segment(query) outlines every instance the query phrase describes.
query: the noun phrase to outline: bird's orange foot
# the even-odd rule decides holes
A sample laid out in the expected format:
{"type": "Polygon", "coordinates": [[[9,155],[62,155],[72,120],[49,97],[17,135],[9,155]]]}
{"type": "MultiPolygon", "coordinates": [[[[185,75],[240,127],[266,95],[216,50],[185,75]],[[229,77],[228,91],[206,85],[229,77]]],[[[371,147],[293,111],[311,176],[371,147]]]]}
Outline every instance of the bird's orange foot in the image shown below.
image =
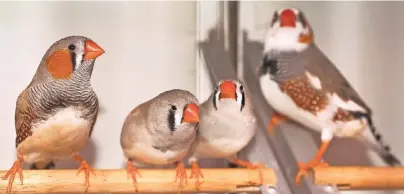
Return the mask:
{"type": "Polygon", "coordinates": [[[182,190],[185,184],[187,184],[187,179],[186,170],[182,162],[177,162],[176,171],[176,177],[174,182],[177,182],[178,178],[179,180],[179,185],[177,193],[179,194],[182,190]]]}
{"type": "Polygon", "coordinates": [[[6,189],[6,193],[10,193],[12,188],[13,183],[15,179],[15,175],[18,173],[19,175],[21,184],[23,184],[23,180],[22,165],[23,161],[22,157],[19,157],[14,163],[12,167],[9,170],[2,178],[4,180],[8,179],[10,177],[9,181],[8,186],[6,189]]]}
{"type": "Polygon", "coordinates": [[[295,179],[297,185],[298,184],[299,186],[302,177],[308,175],[308,170],[309,170],[315,167],[329,167],[329,165],[328,163],[317,160],[314,160],[310,162],[306,164],[307,163],[299,162],[298,165],[299,170],[298,172],[295,179]]]}
{"type": "Polygon", "coordinates": [[[137,182],[136,175],[136,174],[140,176],[138,177],[141,177],[141,175],[137,169],[138,168],[135,168],[132,162],[133,161],[128,161],[127,164],[127,179],[132,178],[134,186],[135,186],[136,192],[138,192],[137,182]]]}
{"type": "Polygon", "coordinates": [[[192,163],[191,161],[192,172],[190,178],[195,178],[195,180],[196,190],[199,191],[201,183],[200,180],[201,177],[203,179],[204,177],[200,169],[200,168],[197,163],[193,161],[192,163]]]}
{"type": "Polygon", "coordinates": [[[254,164],[247,161],[240,160],[236,159],[237,160],[233,160],[232,163],[234,163],[240,166],[247,167],[245,168],[251,169],[258,170],[260,179],[260,184],[262,185],[264,182],[263,178],[263,174],[262,169],[266,168],[265,164],[264,163],[254,164]]]}
{"type": "Polygon", "coordinates": [[[80,166],[78,170],[77,175],[78,175],[82,172],[80,171],[84,171],[85,175],[85,192],[87,192],[90,184],[89,181],[90,173],[94,175],[94,176],[96,175],[93,170],[91,166],[83,159],[79,156],[78,155],[74,155],[73,158],[76,160],[80,161],[80,166]]]}
{"type": "Polygon", "coordinates": [[[283,121],[287,119],[287,117],[279,113],[275,112],[274,112],[270,120],[270,122],[268,126],[268,130],[271,135],[274,135],[274,127],[275,127],[281,123],[283,121]]]}

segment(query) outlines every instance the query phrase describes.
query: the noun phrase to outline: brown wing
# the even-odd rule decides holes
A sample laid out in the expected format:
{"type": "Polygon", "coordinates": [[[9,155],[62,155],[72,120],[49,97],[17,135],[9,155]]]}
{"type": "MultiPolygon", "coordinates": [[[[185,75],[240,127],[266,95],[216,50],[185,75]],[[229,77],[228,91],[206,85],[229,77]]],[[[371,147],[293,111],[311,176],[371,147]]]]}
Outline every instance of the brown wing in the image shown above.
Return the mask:
{"type": "Polygon", "coordinates": [[[16,147],[29,136],[33,135],[31,129],[33,121],[37,118],[28,101],[27,89],[26,89],[18,96],[16,104],[15,117],[16,139],[16,147]]]}
{"type": "Polygon", "coordinates": [[[307,60],[305,61],[306,65],[306,68],[311,74],[316,76],[320,79],[322,84],[322,88],[328,92],[330,92],[338,94],[340,98],[346,101],[351,100],[353,101],[367,110],[368,114],[371,114],[371,110],[355,90],[346,79],[343,75],[337,68],[325,55],[315,44],[312,44],[306,51],[302,53],[302,57],[307,60]]]}

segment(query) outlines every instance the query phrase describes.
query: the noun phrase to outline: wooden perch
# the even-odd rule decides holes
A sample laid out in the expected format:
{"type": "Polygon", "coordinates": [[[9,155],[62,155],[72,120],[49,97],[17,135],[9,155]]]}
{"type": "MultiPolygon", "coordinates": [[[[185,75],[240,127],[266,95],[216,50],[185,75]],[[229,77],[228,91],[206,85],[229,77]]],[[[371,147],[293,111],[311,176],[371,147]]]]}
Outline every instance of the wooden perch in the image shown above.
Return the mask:
{"type": "MultiPolygon", "coordinates": [[[[76,175],[78,170],[72,170],[23,170],[24,181],[22,186],[17,173],[12,189],[12,193],[84,193],[84,174],[76,175]]],[[[201,181],[200,192],[230,192],[259,191],[260,178],[258,170],[254,170],[241,168],[233,169],[214,168],[212,169],[201,169],[204,177],[201,181]]],[[[135,189],[132,180],[127,178],[127,174],[125,169],[120,169],[116,170],[95,170],[96,176],[90,175],[90,186],[87,193],[134,193],[135,189]]],[[[175,169],[139,169],[141,176],[138,180],[138,193],[177,193],[178,183],[174,183],[176,173],[175,169]]],[[[275,174],[271,169],[267,168],[263,170],[264,184],[274,185],[276,181],[275,174]]],[[[183,193],[190,192],[196,192],[194,179],[189,179],[182,191],[183,193]]],[[[8,180],[4,180],[0,179],[0,192],[5,193],[6,186],[8,185],[8,180]]],[[[190,176],[191,170],[187,169],[187,175],[190,176]]],[[[2,177],[7,171],[0,171],[2,177]]]]}
{"type": "Polygon", "coordinates": [[[404,168],[400,167],[330,167],[328,168],[314,168],[314,184],[319,185],[336,185],[339,189],[344,190],[399,190],[404,189],[404,168]]]}

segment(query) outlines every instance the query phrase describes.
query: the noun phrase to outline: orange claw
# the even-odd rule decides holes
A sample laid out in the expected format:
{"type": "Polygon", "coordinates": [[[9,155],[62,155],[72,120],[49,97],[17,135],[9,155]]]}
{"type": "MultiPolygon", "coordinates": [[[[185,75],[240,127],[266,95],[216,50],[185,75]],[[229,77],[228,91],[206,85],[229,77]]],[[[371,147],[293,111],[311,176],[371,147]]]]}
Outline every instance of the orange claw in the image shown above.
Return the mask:
{"type": "Polygon", "coordinates": [[[231,163],[237,164],[237,165],[245,167],[249,169],[258,169],[259,174],[260,178],[260,184],[262,185],[264,182],[263,178],[263,174],[262,169],[266,167],[265,164],[261,163],[257,164],[250,163],[249,161],[246,161],[235,159],[231,161],[233,162],[231,163]]]}
{"type": "Polygon", "coordinates": [[[18,157],[16,161],[15,161],[13,165],[2,178],[4,180],[8,179],[9,175],[10,176],[10,180],[9,181],[8,186],[6,189],[6,193],[10,193],[14,182],[16,173],[18,173],[20,178],[21,185],[23,185],[23,176],[22,169],[23,159],[22,155],[18,155],[18,157]]]}
{"type": "Polygon", "coordinates": [[[179,194],[182,190],[185,184],[187,184],[187,179],[186,170],[182,162],[177,162],[176,171],[176,175],[174,183],[175,182],[176,182],[178,178],[180,179],[179,184],[178,190],[177,193],[179,194]]]}
{"type": "Polygon", "coordinates": [[[313,168],[316,167],[329,167],[329,164],[325,162],[322,162],[323,155],[324,155],[329,145],[330,141],[326,141],[328,142],[323,142],[314,158],[308,163],[307,164],[300,162],[298,164],[299,171],[298,172],[295,179],[297,185],[299,185],[301,180],[302,176],[307,176],[308,174],[308,170],[313,168]]]}
{"type": "Polygon", "coordinates": [[[201,183],[200,180],[200,178],[204,178],[204,177],[201,171],[199,166],[198,165],[195,161],[193,161],[191,162],[192,172],[190,178],[195,178],[196,190],[199,191],[201,183]]]}
{"type": "Polygon", "coordinates": [[[275,112],[274,112],[270,120],[269,127],[268,125],[268,130],[271,135],[274,135],[274,131],[273,129],[283,121],[287,119],[287,117],[279,113],[275,112]]]}
{"type": "Polygon", "coordinates": [[[320,161],[316,161],[312,160],[312,161],[306,164],[302,162],[299,162],[298,164],[299,170],[296,176],[295,180],[297,185],[299,185],[302,177],[308,175],[308,170],[313,168],[316,167],[329,167],[329,164],[325,162],[320,161]]]}
{"type": "Polygon", "coordinates": [[[138,174],[140,178],[141,176],[141,175],[137,169],[138,168],[135,168],[132,162],[133,161],[128,160],[127,163],[127,179],[132,178],[134,186],[135,186],[136,192],[138,192],[138,191],[137,183],[136,174],[138,174]]]}
{"type": "Polygon", "coordinates": [[[90,172],[91,173],[95,176],[95,174],[91,166],[82,158],[77,154],[73,155],[73,157],[74,159],[80,162],[80,166],[78,170],[77,175],[79,175],[81,171],[84,171],[85,175],[85,192],[87,192],[90,184],[89,183],[90,172]]]}

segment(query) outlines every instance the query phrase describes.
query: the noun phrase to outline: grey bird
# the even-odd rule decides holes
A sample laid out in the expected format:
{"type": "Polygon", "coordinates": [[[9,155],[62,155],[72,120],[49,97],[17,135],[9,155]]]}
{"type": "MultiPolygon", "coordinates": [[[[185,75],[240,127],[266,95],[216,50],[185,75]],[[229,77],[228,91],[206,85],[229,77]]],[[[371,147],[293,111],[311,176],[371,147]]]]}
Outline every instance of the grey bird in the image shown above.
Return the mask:
{"type": "Polygon", "coordinates": [[[124,154],[127,159],[127,166],[128,178],[132,177],[137,192],[137,183],[136,174],[140,175],[135,166],[156,165],[166,165],[176,163],[177,174],[174,180],[180,179],[179,187],[178,191],[180,192],[187,177],[184,166],[181,161],[187,154],[191,144],[195,139],[197,127],[199,120],[199,103],[196,97],[188,91],[177,89],[166,91],[143,103],[134,108],[126,118],[123,125],[121,134],[120,141],[124,154]]]}
{"type": "Polygon", "coordinates": [[[246,90],[240,81],[233,79],[225,79],[218,82],[215,90],[205,102],[201,104],[200,117],[200,123],[197,138],[193,144],[190,152],[188,161],[192,168],[192,174],[190,178],[195,178],[196,186],[199,190],[200,183],[199,179],[204,177],[197,163],[198,159],[203,158],[224,158],[234,164],[254,169],[261,169],[262,165],[253,164],[247,161],[237,159],[237,153],[245,147],[251,140],[254,136],[256,131],[256,120],[251,103],[246,90]]]}
{"type": "Polygon", "coordinates": [[[54,161],[71,157],[80,162],[79,172],[84,170],[85,174],[85,191],[87,191],[89,186],[89,176],[92,169],[84,159],[80,157],[78,153],[85,147],[92,133],[98,112],[98,99],[90,84],[91,76],[96,58],[104,53],[103,49],[90,39],[82,36],[69,36],[54,43],[47,51],[43,57],[35,74],[31,82],[26,89],[21,92],[17,99],[15,114],[16,144],[18,159],[14,163],[12,167],[2,179],[6,179],[10,176],[9,184],[6,192],[10,193],[16,173],[18,173],[23,184],[22,163],[25,162],[32,164],[31,169],[49,169],[55,167],[54,161]]]}
{"type": "Polygon", "coordinates": [[[322,144],[314,158],[307,164],[299,163],[299,171],[295,180],[299,184],[301,176],[306,175],[308,169],[318,166],[326,167],[329,165],[321,160],[334,136],[339,137],[351,137],[359,140],[372,150],[379,154],[386,163],[392,166],[402,165],[400,161],[391,152],[372,122],[372,111],[333,63],[321,51],[314,42],[313,31],[302,11],[292,8],[278,10],[274,13],[272,23],[266,35],[262,63],[259,68],[260,84],[261,89],[266,99],[276,112],[272,117],[268,130],[277,125],[284,119],[291,119],[314,130],[321,132],[322,144]]]}

